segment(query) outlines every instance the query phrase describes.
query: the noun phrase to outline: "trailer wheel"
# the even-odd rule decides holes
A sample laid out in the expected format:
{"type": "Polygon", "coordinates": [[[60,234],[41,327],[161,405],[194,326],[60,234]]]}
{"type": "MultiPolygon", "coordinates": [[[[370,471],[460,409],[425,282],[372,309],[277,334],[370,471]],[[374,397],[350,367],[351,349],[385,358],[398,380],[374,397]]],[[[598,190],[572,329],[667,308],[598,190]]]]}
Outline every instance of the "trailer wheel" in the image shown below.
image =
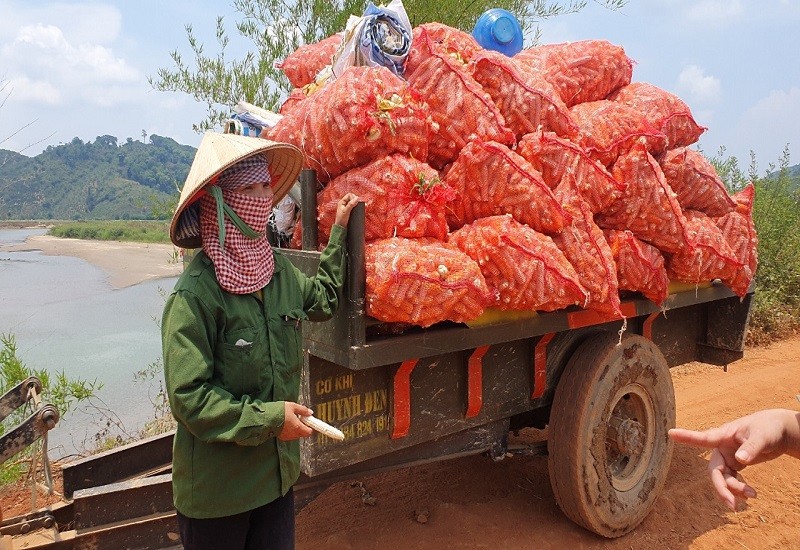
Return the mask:
{"type": "Polygon", "coordinates": [[[621,340],[617,333],[602,333],[594,336],[582,344],[571,357],[556,388],[550,416],[548,447],[551,485],[558,505],[567,516],[580,525],[610,539],[626,534],[640,524],[649,512],[664,485],[672,455],[672,443],[666,432],[675,425],[675,407],[674,392],[668,365],[657,347],[649,339],[626,333],[621,340]]]}

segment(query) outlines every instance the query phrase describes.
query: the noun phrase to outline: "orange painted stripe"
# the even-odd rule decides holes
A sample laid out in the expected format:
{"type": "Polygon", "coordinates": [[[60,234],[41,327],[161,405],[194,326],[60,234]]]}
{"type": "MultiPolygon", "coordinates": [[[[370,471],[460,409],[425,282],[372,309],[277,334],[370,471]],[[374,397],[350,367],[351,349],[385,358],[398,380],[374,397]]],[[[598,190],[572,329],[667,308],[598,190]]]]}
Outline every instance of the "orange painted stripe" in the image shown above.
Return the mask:
{"type": "Polygon", "coordinates": [[[398,370],[395,374],[393,384],[394,395],[393,402],[393,431],[391,437],[393,439],[407,436],[410,430],[411,414],[411,395],[410,382],[411,374],[419,359],[411,359],[403,362],[398,370]]]}
{"type": "MultiPolygon", "coordinates": [[[[600,312],[590,309],[585,309],[567,314],[568,324],[570,328],[580,328],[610,322],[622,318],[615,314],[600,312]]],[[[636,316],[636,308],[634,302],[623,302],[620,307],[623,317],[627,318],[636,316]]]]}
{"type": "Polygon", "coordinates": [[[478,414],[482,406],[482,358],[490,347],[487,345],[476,348],[473,352],[468,361],[468,406],[466,414],[466,418],[472,418],[478,414]]]}
{"type": "Polygon", "coordinates": [[[547,359],[547,346],[557,333],[549,333],[542,336],[535,346],[534,359],[534,371],[533,375],[534,383],[534,387],[531,395],[531,399],[536,399],[541,397],[544,393],[546,389],[547,359]]]}

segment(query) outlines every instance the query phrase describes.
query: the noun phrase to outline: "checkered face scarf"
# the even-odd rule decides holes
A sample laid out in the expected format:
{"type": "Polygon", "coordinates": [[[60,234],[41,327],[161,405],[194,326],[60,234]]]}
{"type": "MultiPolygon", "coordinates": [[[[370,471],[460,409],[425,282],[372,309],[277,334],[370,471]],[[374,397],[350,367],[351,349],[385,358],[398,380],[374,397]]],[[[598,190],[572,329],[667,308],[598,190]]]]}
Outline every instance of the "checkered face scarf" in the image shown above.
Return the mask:
{"type": "Polygon", "coordinates": [[[249,196],[236,191],[251,184],[271,181],[265,156],[259,155],[242,161],[220,174],[215,186],[208,187],[208,193],[200,199],[200,224],[203,249],[213,262],[218,281],[223,289],[234,294],[246,294],[262,289],[271,279],[274,269],[274,260],[272,250],[266,237],[266,228],[269,215],[272,209],[272,199],[249,196]]]}

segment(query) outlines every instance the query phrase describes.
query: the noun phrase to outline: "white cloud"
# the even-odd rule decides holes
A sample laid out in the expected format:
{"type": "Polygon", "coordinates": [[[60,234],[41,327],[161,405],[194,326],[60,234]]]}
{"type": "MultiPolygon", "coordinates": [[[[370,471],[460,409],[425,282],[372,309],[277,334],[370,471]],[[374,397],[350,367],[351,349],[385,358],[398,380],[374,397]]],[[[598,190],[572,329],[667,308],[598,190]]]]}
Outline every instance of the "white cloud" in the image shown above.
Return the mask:
{"type": "Polygon", "coordinates": [[[678,87],[682,94],[689,96],[690,102],[705,105],[714,104],[719,102],[721,98],[721,82],[715,77],[710,75],[706,75],[703,69],[695,65],[689,65],[682,70],[678,78],[678,87]]]}
{"type": "Polygon", "coordinates": [[[691,2],[686,11],[687,19],[706,24],[719,25],[732,21],[740,19],[744,13],[744,9],[741,0],[703,0],[691,2]]]}
{"type": "Polygon", "coordinates": [[[45,81],[33,81],[24,76],[17,76],[8,78],[8,86],[6,90],[10,93],[9,100],[20,102],[24,102],[41,103],[49,105],[57,105],[62,103],[62,96],[59,90],[49,82],[45,81]]]}
{"type": "Polygon", "coordinates": [[[737,133],[746,138],[751,145],[749,147],[757,152],[761,162],[774,162],[778,157],[788,143],[794,153],[792,161],[796,163],[798,159],[796,154],[800,147],[800,126],[796,125],[800,117],[800,87],[793,87],[787,90],[772,90],[768,96],[761,99],[746,111],[742,116],[737,133]]]}
{"type": "Polygon", "coordinates": [[[8,101],[21,103],[68,104],[76,98],[95,106],[107,106],[131,99],[136,94],[140,94],[143,78],[139,71],[112,49],[113,42],[119,35],[121,16],[118,10],[110,6],[82,4],[50,4],[47,9],[12,6],[10,15],[18,24],[13,33],[4,24],[0,29],[0,65],[6,69],[5,77],[14,80],[14,87],[8,101]]]}

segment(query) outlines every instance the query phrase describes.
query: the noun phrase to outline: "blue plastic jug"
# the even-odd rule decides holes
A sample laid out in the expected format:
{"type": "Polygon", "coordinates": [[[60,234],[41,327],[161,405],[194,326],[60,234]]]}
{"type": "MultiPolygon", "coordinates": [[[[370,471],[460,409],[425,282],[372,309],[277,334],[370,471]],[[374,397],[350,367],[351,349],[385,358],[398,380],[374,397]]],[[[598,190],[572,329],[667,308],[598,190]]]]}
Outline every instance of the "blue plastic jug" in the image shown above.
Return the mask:
{"type": "Polygon", "coordinates": [[[499,8],[492,8],[483,13],[478,19],[472,33],[477,42],[484,48],[500,52],[510,57],[520,52],[523,46],[523,35],[521,27],[515,16],[506,10],[499,8]]]}

